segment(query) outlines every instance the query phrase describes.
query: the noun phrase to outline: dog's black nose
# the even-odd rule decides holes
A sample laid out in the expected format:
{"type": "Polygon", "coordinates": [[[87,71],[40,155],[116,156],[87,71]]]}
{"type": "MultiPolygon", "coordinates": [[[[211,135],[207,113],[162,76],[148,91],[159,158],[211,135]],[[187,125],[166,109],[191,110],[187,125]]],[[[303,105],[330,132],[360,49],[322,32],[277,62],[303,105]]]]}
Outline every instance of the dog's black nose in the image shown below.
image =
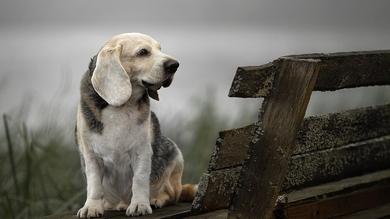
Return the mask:
{"type": "Polygon", "coordinates": [[[179,66],[179,62],[175,60],[168,60],[170,61],[166,61],[164,64],[164,68],[166,73],[171,74],[175,73],[177,69],[179,66]]]}

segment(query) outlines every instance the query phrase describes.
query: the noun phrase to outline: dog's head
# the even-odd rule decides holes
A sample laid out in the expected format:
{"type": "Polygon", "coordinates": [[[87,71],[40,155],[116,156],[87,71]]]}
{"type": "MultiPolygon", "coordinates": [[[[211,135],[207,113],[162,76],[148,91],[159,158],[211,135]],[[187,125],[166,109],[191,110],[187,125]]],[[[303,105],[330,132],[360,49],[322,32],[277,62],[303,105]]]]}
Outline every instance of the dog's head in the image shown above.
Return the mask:
{"type": "Polygon", "coordinates": [[[147,89],[150,97],[157,100],[159,99],[157,91],[161,86],[168,87],[172,82],[175,73],[180,63],[170,56],[161,52],[161,48],[159,43],[147,35],[135,33],[128,33],[115,36],[112,38],[102,47],[97,56],[96,66],[92,76],[92,84],[96,92],[109,104],[115,106],[122,106],[133,95],[137,95],[141,94],[147,89]]]}

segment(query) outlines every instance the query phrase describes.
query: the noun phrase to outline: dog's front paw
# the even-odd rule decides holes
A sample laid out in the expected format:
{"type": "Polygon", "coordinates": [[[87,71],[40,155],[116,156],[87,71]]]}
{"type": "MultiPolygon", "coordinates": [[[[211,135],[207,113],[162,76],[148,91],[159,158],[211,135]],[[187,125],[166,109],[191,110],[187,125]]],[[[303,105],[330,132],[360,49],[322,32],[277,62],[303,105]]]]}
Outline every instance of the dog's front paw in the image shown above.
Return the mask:
{"type": "Polygon", "coordinates": [[[100,201],[96,200],[89,200],[91,201],[87,201],[85,205],[78,211],[77,216],[77,217],[81,218],[85,218],[98,217],[102,216],[104,211],[100,201]]]}
{"type": "Polygon", "coordinates": [[[126,215],[129,216],[136,216],[152,214],[152,210],[149,203],[131,203],[129,207],[127,208],[126,215]]]}
{"type": "Polygon", "coordinates": [[[103,209],[101,207],[97,206],[85,206],[79,210],[77,214],[77,217],[82,218],[101,217],[103,214],[103,209]]]}

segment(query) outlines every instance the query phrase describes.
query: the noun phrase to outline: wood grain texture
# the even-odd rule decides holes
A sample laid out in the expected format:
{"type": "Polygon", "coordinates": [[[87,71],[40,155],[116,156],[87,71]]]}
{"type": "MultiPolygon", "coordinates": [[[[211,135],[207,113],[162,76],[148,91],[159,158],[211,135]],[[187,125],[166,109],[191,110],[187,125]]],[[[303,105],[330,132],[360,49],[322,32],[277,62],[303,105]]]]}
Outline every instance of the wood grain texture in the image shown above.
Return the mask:
{"type": "Polygon", "coordinates": [[[390,104],[382,105],[354,109],[341,112],[309,117],[305,118],[297,138],[297,144],[292,154],[297,155],[343,146],[361,141],[377,138],[383,136],[390,135],[390,104]]]}
{"type": "Polygon", "coordinates": [[[255,127],[254,125],[250,125],[244,127],[220,132],[215,146],[212,153],[209,165],[209,171],[233,167],[237,166],[242,165],[247,155],[247,153],[251,139],[255,127]]]}
{"type": "MultiPolygon", "coordinates": [[[[376,188],[384,186],[390,186],[390,169],[385,169],[387,170],[378,171],[360,176],[351,177],[342,179],[342,180],[309,187],[287,193],[282,191],[280,194],[287,198],[288,202],[287,206],[283,204],[278,204],[275,208],[274,214],[272,218],[276,218],[278,219],[290,217],[289,210],[291,210],[290,206],[295,206],[292,208],[297,208],[301,205],[306,205],[308,202],[314,206],[316,202],[322,202],[328,199],[349,196],[365,190],[369,190],[372,188],[376,188]]],[[[377,214],[375,210],[377,206],[383,204],[388,201],[377,202],[374,199],[374,203],[371,203],[372,200],[367,200],[368,203],[361,208],[347,213],[348,214],[356,215],[354,211],[361,211],[366,208],[368,212],[358,215],[367,215],[369,211],[372,217],[365,217],[368,218],[381,218],[383,215],[383,211],[377,214]],[[375,209],[368,209],[373,208],[375,209]]],[[[346,202],[347,203],[340,203],[339,208],[342,209],[349,208],[350,203],[346,202]]],[[[305,216],[310,215],[313,211],[302,214],[305,216]]],[[[354,218],[349,216],[342,214],[348,218],[354,218]]],[[[390,216],[390,210],[386,213],[390,216]]],[[[327,213],[322,213],[322,215],[327,215],[327,213]]],[[[353,201],[353,197],[349,199],[353,201]]]]}
{"type": "Polygon", "coordinates": [[[241,177],[242,167],[236,167],[234,168],[212,171],[210,173],[204,174],[200,180],[197,193],[192,207],[192,214],[200,214],[221,209],[227,209],[230,205],[234,190],[237,185],[240,175],[241,177]]]}
{"type": "Polygon", "coordinates": [[[296,155],[291,158],[282,188],[283,191],[290,191],[300,189],[304,187],[311,186],[338,180],[348,177],[356,176],[384,169],[390,168],[390,135],[382,137],[348,145],[334,149],[330,149],[302,155],[296,155]]]}
{"type": "Polygon", "coordinates": [[[298,189],[303,187],[316,185],[349,177],[360,175],[390,167],[390,104],[349,110],[341,112],[305,118],[297,138],[297,143],[288,167],[282,190],[287,191],[298,189]]]}
{"type": "Polygon", "coordinates": [[[186,219],[226,219],[228,215],[228,209],[221,209],[223,210],[219,210],[208,213],[203,214],[189,217],[186,219]]]}
{"type": "Polygon", "coordinates": [[[322,54],[294,55],[288,57],[307,59],[305,58],[319,59],[322,61],[322,65],[314,90],[319,91],[331,91],[346,88],[377,85],[390,85],[390,50],[386,50],[382,51],[351,52],[344,53],[322,54]]]}
{"type": "Polygon", "coordinates": [[[228,96],[231,97],[253,97],[257,98],[262,97],[266,97],[269,93],[272,88],[276,65],[275,67],[275,63],[268,63],[268,64],[257,66],[238,67],[237,71],[232,83],[228,96]]]}
{"type": "MultiPolygon", "coordinates": [[[[363,86],[386,85],[390,85],[390,50],[384,50],[382,51],[350,52],[343,53],[323,54],[310,54],[286,56],[287,57],[298,59],[318,59],[322,61],[322,65],[313,91],[332,91],[345,88],[351,88],[363,86]]],[[[265,65],[242,67],[238,68],[229,93],[229,97],[244,97],[251,98],[266,97],[270,90],[270,86],[273,82],[276,69],[276,63],[275,61],[265,65]]]]}
{"type": "Polygon", "coordinates": [[[272,209],[284,178],[285,172],[294,147],[296,135],[297,135],[303,119],[320,66],[320,61],[316,60],[299,60],[287,58],[278,60],[276,73],[272,91],[268,97],[264,100],[258,123],[248,151],[249,157],[245,162],[243,172],[233,202],[232,210],[228,218],[269,218],[272,213],[272,209]]]}
{"type": "Polygon", "coordinates": [[[284,195],[288,197],[288,201],[290,204],[299,203],[310,201],[317,201],[323,199],[330,198],[336,196],[343,195],[359,190],[380,186],[381,185],[390,184],[390,169],[378,171],[360,176],[356,176],[342,179],[338,181],[331,182],[296,190],[286,193],[285,191],[281,191],[280,195],[284,195]]]}
{"type": "MultiPolygon", "coordinates": [[[[141,218],[146,219],[153,219],[168,218],[175,219],[184,218],[191,215],[191,203],[186,203],[182,202],[180,203],[175,204],[177,205],[166,206],[162,208],[157,209],[153,209],[153,214],[149,215],[142,216],[141,218]]],[[[115,219],[124,218],[130,218],[126,216],[125,211],[105,211],[103,216],[99,218],[113,218],[111,219],[117,218],[115,219]]],[[[73,212],[68,212],[60,214],[43,217],[40,219],[64,219],[77,218],[76,214],[77,212],[75,211],[73,212]]]]}
{"type": "Polygon", "coordinates": [[[389,219],[390,217],[390,202],[385,204],[371,208],[345,215],[337,217],[332,218],[334,219],[368,219],[366,218],[373,219],[389,219]]]}
{"type": "Polygon", "coordinates": [[[331,218],[344,215],[349,214],[374,207],[378,206],[383,205],[390,202],[390,184],[381,186],[365,189],[347,194],[312,202],[304,203],[291,204],[288,208],[287,213],[289,219],[305,219],[309,218],[314,219],[318,219],[331,218]]]}

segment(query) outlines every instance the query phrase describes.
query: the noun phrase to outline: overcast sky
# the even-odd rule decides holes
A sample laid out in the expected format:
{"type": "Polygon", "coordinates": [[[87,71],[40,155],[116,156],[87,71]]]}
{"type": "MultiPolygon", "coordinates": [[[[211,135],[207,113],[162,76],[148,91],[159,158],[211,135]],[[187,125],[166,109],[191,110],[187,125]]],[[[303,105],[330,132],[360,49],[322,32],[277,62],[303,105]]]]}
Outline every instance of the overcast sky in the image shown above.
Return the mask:
{"type": "MultiPolygon", "coordinates": [[[[300,0],[239,1],[235,0],[203,1],[136,1],[68,0],[64,1],[42,0],[0,0],[0,114],[11,111],[26,97],[31,101],[31,105],[56,102],[64,112],[74,112],[79,98],[79,82],[88,65],[90,59],[108,39],[115,35],[126,32],[139,32],[147,34],[161,42],[163,51],[179,60],[181,64],[171,88],[160,90],[160,102],[152,104],[163,113],[172,112],[184,113],[192,107],[191,98],[215,95],[218,99],[217,103],[222,111],[228,108],[234,111],[244,107],[260,106],[257,100],[243,100],[226,97],[237,66],[259,65],[267,63],[281,56],[293,54],[344,52],[349,51],[390,49],[390,1],[362,0],[328,0],[324,1],[300,0]],[[242,105],[249,102],[253,105],[242,105]]],[[[313,102],[327,105],[324,96],[313,96],[313,102]]],[[[390,92],[388,88],[379,92],[390,92]]],[[[357,99],[362,96],[354,95],[357,99]]]]}

